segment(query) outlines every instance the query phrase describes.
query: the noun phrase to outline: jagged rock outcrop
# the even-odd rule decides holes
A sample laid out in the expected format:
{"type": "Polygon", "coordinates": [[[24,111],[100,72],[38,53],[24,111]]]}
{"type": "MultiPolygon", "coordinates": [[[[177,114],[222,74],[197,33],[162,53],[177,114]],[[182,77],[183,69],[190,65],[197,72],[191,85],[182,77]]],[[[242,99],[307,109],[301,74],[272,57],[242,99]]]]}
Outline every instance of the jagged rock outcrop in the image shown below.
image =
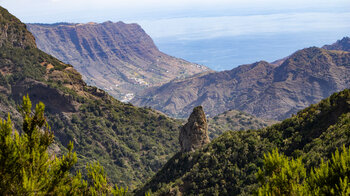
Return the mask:
{"type": "Polygon", "coordinates": [[[113,96],[123,101],[127,102],[138,92],[148,87],[165,83],[173,79],[185,77],[210,70],[207,67],[187,62],[187,61],[170,56],[159,51],[152,39],[138,24],[126,24],[122,22],[113,23],[109,21],[100,24],[96,23],[79,24],[71,23],[59,23],[50,25],[46,24],[27,24],[28,28],[34,35],[38,44],[38,48],[50,54],[67,63],[71,64],[84,76],[84,80],[90,85],[94,85],[106,91],[113,96]]]}
{"type": "Polygon", "coordinates": [[[333,44],[331,45],[326,45],[322,47],[323,49],[332,50],[341,50],[350,52],[350,38],[348,37],[344,37],[343,39],[339,40],[333,44]]]}
{"type": "Polygon", "coordinates": [[[197,149],[210,142],[209,140],[208,131],[208,125],[206,117],[204,112],[202,106],[198,106],[193,109],[193,111],[190,116],[187,123],[182,127],[180,131],[179,140],[181,147],[181,151],[183,152],[187,152],[194,151],[197,149]]]}
{"type": "Polygon", "coordinates": [[[294,116],[280,123],[260,130],[240,131],[228,131],[201,149],[193,153],[179,153],[172,157],[159,172],[150,179],[147,183],[134,192],[136,196],[141,196],[150,191],[158,195],[253,195],[259,185],[256,174],[264,158],[264,155],[274,149],[278,148],[279,153],[282,153],[291,158],[297,153],[301,153],[305,160],[305,168],[317,167],[322,161],[326,162],[333,157],[329,155],[344,146],[349,146],[350,142],[350,90],[345,90],[341,92],[333,94],[328,98],[299,112],[294,116]],[[281,141],[285,141],[282,146],[281,141]]]}

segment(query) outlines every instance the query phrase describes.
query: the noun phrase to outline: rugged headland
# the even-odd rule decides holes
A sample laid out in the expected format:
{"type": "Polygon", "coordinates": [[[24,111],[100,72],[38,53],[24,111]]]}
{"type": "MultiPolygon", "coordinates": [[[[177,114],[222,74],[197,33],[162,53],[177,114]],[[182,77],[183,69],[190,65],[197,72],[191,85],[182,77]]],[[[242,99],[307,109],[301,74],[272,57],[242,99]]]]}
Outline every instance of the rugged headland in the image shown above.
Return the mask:
{"type": "Polygon", "coordinates": [[[135,94],[148,87],[163,84],[175,78],[180,78],[211,70],[204,66],[188,62],[184,60],[170,56],[159,51],[150,36],[137,24],[126,24],[122,22],[109,22],[97,23],[75,24],[68,23],[46,24],[27,24],[28,29],[35,36],[38,48],[64,62],[72,65],[83,75],[83,79],[90,85],[96,86],[104,90],[116,98],[125,102],[129,101],[135,94]]]}

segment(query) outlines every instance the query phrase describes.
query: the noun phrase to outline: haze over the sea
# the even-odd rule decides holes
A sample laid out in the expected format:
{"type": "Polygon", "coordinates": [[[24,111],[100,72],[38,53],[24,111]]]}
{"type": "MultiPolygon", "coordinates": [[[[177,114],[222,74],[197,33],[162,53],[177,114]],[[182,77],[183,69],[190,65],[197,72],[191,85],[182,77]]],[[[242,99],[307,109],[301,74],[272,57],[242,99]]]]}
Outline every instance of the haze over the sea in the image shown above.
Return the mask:
{"type": "Polygon", "coordinates": [[[33,23],[77,22],[77,23],[113,21],[135,22],[140,24],[155,41],[160,50],[171,55],[183,58],[190,61],[206,65],[215,70],[231,69],[241,64],[251,63],[260,60],[272,61],[286,56],[299,49],[311,46],[321,46],[325,44],[330,44],[345,36],[350,36],[350,0],[296,0],[292,1],[268,0],[238,0],[234,1],[224,0],[211,1],[207,0],[170,0],[166,1],[154,0],[143,1],[135,0],[14,0],[0,0],[0,4],[24,22],[33,23]]]}

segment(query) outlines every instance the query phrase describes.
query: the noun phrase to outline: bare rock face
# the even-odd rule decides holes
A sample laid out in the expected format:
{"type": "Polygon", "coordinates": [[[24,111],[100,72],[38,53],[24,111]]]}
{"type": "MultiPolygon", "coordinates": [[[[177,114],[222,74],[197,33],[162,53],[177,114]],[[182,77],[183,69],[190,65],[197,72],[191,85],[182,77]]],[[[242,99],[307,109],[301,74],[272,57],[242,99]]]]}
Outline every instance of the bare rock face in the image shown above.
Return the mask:
{"type": "Polygon", "coordinates": [[[137,94],[146,88],[163,84],[177,78],[182,78],[210,70],[209,68],[167,55],[158,50],[150,36],[137,24],[126,24],[122,22],[113,23],[109,21],[100,24],[96,23],[78,24],[71,23],[43,24],[28,24],[27,27],[34,35],[38,44],[38,48],[46,52],[67,63],[71,64],[83,75],[83,79],[90,85],[96,86],[106,91],[111,95],[125,102],[127,102],[137,94]]]}
{"type": "Polygon", "coordinates": [[[208,126],[206,117],[204,112],[202,106],[198,106],[193,109],[193,111],[190,116],[187,123],[182,127],[180,131],[179,140],[181,147],[181,151],[184,152],[194,151],[197,149],[210,142],[209,140],[208,131],[208,126]]]}

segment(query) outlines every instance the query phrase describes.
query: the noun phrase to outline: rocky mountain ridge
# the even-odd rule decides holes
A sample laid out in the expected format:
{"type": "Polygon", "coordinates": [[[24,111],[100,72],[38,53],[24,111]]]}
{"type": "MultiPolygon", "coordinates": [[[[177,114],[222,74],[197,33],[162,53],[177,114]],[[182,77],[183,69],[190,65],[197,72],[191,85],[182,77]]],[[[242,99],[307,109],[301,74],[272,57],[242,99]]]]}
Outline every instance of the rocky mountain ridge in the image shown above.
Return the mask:
{"type": "Polygon", "coordinates": [[[251,114],[260,118],[279,120],[289,117],[299,110],[319,101],[337,91],[350,87],[350,53],[346,51],[334,50],[328,50],[315,47],[299,50],[282,61],[277,63],[270,63],[263,61],[240,66],[231,70],[205,74],[180,80],[175,80],[161,86],[148,89],[132,100],[132,103],[142,106],[148,106],[161,111],[171,116],[183,118],[189,114],[192,108],[198,105],[203,105],[204,109],[210,117],[231,109],[238,110],[251,114]]]}
{"type": "Polygon", "coordinates": [[[323,49],[332,50],[339,50],[346,51],[350,52],[350,38],[348,37],[344,37],[343,39],[339,40],[333,44],[329,45],[326,45],[322,47],[323,49]]]}
{"type": "Polygon", "coordinates": [[[99,87],[120,100],[124,101],[128,101],[138,92],[148,87],[162,84],[176,78],[180,78],[210,70],[206,67],[201,65],[190,63],[184,60],[170,56],[159,51],[150,36],[137,24],[126,24],[122,22],[115,22],[108,21],[103,23],[94,23],[92,22],[84,24],[67,23],[45,24],[27,24],[28,30],[32,32],[35,37],[39,49],[52,55],[66,63],[72,64],[83,76],[84,80],[89,84],[99,87]]]}

